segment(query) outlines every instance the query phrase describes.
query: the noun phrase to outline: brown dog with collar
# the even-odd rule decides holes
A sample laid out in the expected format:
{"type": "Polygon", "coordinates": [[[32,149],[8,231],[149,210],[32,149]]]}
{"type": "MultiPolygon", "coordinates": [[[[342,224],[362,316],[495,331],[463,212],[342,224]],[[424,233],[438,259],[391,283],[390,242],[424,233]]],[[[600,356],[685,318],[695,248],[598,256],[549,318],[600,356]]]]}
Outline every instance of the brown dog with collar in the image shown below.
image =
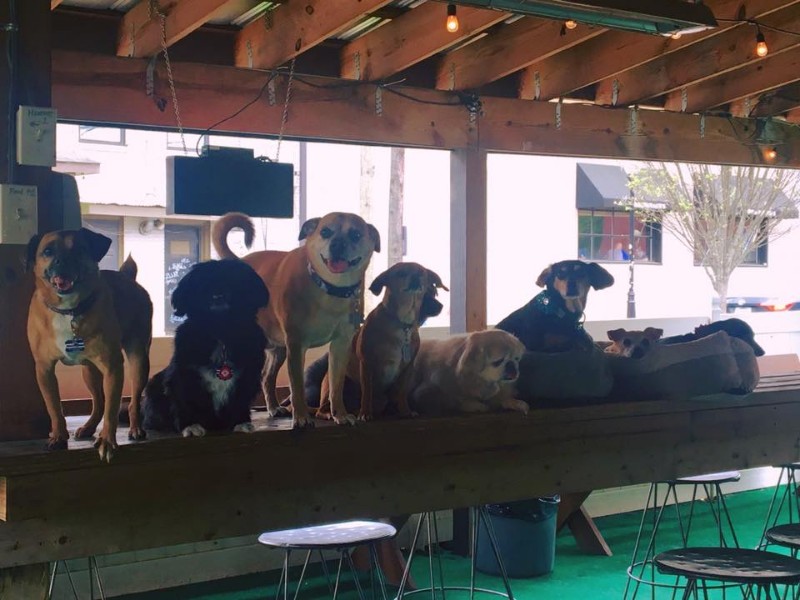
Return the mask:
{"type": "Polygon", "coordinates": [[[68,365],[81,365],[83,378],[92,396],[92,412],[86,423],[75,431],[76,439],[91,438],[102,418],[103,425],[95,443],[102,460],[110,461],[117,446],[116,435],[124,375],[123,348],[129,363],[132,386],[132,396],[129,411],[131,439],[142,439],[145,435],[139,424],[139,404],[149,373],[149,352],[152,328],[152,305],[148,293],[135,281],[137,266],[130,256],[118,271],[99,271],[98,264],[112,243],[109,238],[83,228],[79,230],[65,230],[34,236],[28,244],[28,263],[35,276],[35,289],[29,309],[27,331],[30,347],[34,358],[37,382],[46,404],[51,423],[48,447],[52,449],[66,449],[69,435],[61,406],[55,368],[58,361],[68,365]]]}
{"type": "MultiPolygon", "coordinates": [[[[365,271],[373,253],[380,250],[380,238],[378,230],[356,214],[335,212],[320,218],[309,219],[302,226],[298,240],[306,240],[305,245],[288,252],[261,250],[242,257],[263,279],[270,293],[270,304],[259,312],[258,319],[270,344],[264,374],[264,393],[268,414],[275,417],[285,411],[278,403],[276,391],[277,374],[284,361],[288,361],[293,427],[313,426],[305,398],[303,382],[306,349],[321,346],[329,342],[332,417],[338,424],[353,424],[356,418],[345,409],[342,393],[350,346],[362,318],[361,299],[365,271]]],[[[217,253],[223,258],[237,258],[227,245],[227,234],[233,227],[244,230],[246,246],[251,246],[255,233],[252,221],[243,213],[227,213],[213,225],[212,238],[217,253]]]]}
{"type": "MultiPolygon", "coordinates": [[[[419,328],[427,318],[439,315],[443,307],[436,297],[438,289],[448,290],[438,274],[416,263],[400,261],[376,277],[369,289],[376,296],[386,289],[381,303],[370,312],[353,340],[346,374],[349,379],[360,382],[360,420],[372,420],[375,414],[381,415],[389,407],[393,408],[398,416],[407,417],[412,415],[407,398],[413,363],[420,345],[419,328]]],[[[328,379],[326,375],[322,382],[318,417],[329,418],[330,405],[327,401],[329,391],[328,379]]]]}

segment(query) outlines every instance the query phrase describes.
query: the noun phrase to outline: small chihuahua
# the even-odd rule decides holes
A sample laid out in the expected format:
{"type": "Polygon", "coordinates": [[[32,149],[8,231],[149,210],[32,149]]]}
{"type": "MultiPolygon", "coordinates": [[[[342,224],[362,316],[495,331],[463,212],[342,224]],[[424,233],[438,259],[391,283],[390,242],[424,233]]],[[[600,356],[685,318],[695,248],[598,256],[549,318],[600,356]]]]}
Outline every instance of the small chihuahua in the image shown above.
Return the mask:
{"type": "Polygon", "coordinates": [[[618,355],[624,357],[638,359],[646,355],[663,334],[663,330],[659,328],[648,327],[643,330],[634,330],[628,331],[622,328],[607,331],[607,334],[612,343],[605,348],[606,353],[618,355]]]}

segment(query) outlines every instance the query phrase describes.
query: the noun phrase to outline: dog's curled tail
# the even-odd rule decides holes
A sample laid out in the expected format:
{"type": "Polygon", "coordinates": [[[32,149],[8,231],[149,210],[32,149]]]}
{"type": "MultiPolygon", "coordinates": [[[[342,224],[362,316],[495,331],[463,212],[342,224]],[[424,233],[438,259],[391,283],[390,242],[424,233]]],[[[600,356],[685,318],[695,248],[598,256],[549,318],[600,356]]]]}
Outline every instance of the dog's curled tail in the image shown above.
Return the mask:
{"type": "Polygon", "coordinates": [[[231,250],[227,243],[227,238],[228,234],[232,229],[239,228],[243,230],[245,244],[247,248],[251,248],[255,235],[255,228],[251,218],[243,213],[237,212],[231,212],[220,217],[214,224],[212,228],[212,242],[215,249],[219,256],[224,259],[233,259],[238,258],[231,250]]]}
{"type": "Polygon", "coordinates": [[[122,264],[119,269],[119,272],[133,281],[135,281],[138,273],[138,266],[130,254],[122,264]]]}

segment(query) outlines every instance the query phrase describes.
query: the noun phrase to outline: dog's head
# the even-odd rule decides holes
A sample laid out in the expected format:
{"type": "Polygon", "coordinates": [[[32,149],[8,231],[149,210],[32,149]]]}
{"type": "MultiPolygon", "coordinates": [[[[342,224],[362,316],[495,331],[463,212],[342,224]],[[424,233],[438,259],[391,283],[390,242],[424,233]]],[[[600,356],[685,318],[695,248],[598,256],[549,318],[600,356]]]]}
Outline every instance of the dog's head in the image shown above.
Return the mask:
{"type": "Polygon", "coordinates": [[[185,316],[190,319],[239,320],[254,320],[258,310],[268,304],[269,294],[264,282],[248,264],[236,259],[215,260],[195,264],[179,282],[171,297],[171,303],[177,316],[185,316]]]}
{"type": "Polygon", "coordinates": [[[755,335],[753,330],[749,324],[742,320],[737,318],[730,318],[703,325],[701,325],[694,329],[696,337],[704,337],[712,334],[718,331],[725,331],[729,336],[739,338],[747,343],[753,349],[755,356],[763,356],[765,353],[764,349],[755,341],[755,335]]]}
{"type": "Polygon", "coordinates": [[[436,298],[438,289],[448,290],[438,274],[416,263],[410,262],[401,262],[394,265],[376,277],[369,289],[375,295],[379,295],[385,287],[386,293],[382,302],[386,308],[403,321],[408,322],[415,321],[420,325],[428,318],[440,314],[443,306],[436,298]]]}
{"type": "Polygon", "coordinates": [[[82,227],[78,230],[64,230],[33,236],[27,246],[27,269],[34,272],[40,289],[44,289],[62,301],[77,301],[93,290],[99,276],[98,262],[106,255],[112,241],[107,237],[82,227]]]}
{"type": "Polygon", "coordinates": [[[582,313],[585,309],[588,293],[590,288],[598,290],[611,286],[614,282],[613,276],[605,269],[597,263],[578,260],[566,260],[549,265],[537,278],[536,284],[560,295],[565,301],[567,309],[574,313],[582,313]]]}
{"type": "Polygon", "coordinates": [[[607,336],[613,342],[605,348],[605,353],[614,354],[624,357],[633,358],[641,358],[649,352],[652,347],[663,334],[663,330],[659,328],[648,327],[643,330],[633,330],[629,331],[622,328],[607,331],[607,336]]]}
{"type": "Polygon", "coordinates": [[[456,366],[456,375],[464,389],[473,395],[480,390],[484,390],[483,397],[487,398],[497,392],[502,384],[512,384],[519,377],[519,364],[525,349],[523,344],[513,335],[501,330],[492,329],[468,334],[464,350],[456,366]]]}
{"type": "Polygon", "coordinates": [[[298,240],[306,240],[306,249],[309,261],[314,269],[326,282],[341,286],[354,285],[360,281],[373,253],[380,251],[380,236],[377,229],[357,215],[350,213],[334,212],[319,218],[314,218],[304,222],[298,240]]]}

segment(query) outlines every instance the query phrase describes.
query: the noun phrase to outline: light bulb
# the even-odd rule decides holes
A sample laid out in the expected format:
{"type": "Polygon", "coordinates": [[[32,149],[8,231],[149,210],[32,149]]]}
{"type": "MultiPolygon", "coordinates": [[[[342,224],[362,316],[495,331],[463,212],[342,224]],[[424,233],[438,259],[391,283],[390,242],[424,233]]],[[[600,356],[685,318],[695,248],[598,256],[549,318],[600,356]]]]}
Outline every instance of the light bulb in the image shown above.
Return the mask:
{"type": "Polygon", "coordinates": [[[760,57],[765,57],[768,53],[768,47],[766,43],[764,35],[759,31],[756,37],[756,54],[760,57]]]}
{"type": "Polygon", "coordinates": [[[774,161],[777,157],[777,150],[773,147],[767,147],[763,152],[764,159],[769,162],[774,161]]]}
{"type": "Polygon", "coordinates": [[[448,32],[453,33],[457,32],[459,28],[459,23],[458,18],[456,14],[456,8],[455,4],[448,4],[447,11],[446,28],[448,32]]]}
{"type": "Polygon", "coordinates": [[[566,20],[564,24],[566,28],[566,29],[571,30],[575,29],[578,25],[576,21],[569,19],[571,20],[566,20]]]}
{"type": "Polygon", "coordinates": [[[682,37],[682,33],[680,31],[676,31],[670,35],[671,39],[677,40],[681,38],[682,37]]]}

